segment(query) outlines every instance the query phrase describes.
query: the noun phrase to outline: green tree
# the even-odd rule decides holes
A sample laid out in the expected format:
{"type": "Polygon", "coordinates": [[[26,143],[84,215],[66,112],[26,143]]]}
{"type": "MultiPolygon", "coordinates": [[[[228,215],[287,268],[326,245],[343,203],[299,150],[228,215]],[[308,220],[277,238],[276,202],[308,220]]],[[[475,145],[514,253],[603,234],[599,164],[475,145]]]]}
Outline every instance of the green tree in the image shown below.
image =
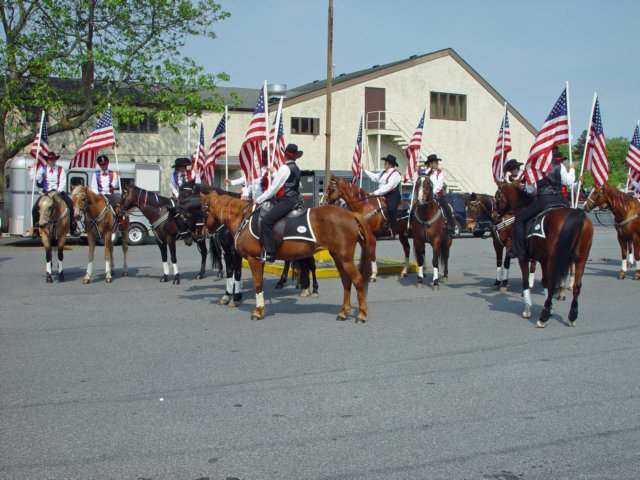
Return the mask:
{"type": "Polygon", "coordinates": [[[140,120],[140,107],[149,109],[163,125],[175,126],[188,114],[199,114],[204,110],[222,111],[224,100],[215,91],[216,83],[230,80],[226,73],[208,74],[191,59],[180,53],[188,36],[216,37],[213,25],[231,15],[213,0],[59,0],[0,0],[0,17],[4,34],[0,39],[0,73],[3,78],[0,99],[0,178],[4,186],[4,164],[33,141],[42,110],[47,111],[49,135],[78,128],[105,110],[107,104],[111,103],[115,119],[127,122],[140,120]]]}

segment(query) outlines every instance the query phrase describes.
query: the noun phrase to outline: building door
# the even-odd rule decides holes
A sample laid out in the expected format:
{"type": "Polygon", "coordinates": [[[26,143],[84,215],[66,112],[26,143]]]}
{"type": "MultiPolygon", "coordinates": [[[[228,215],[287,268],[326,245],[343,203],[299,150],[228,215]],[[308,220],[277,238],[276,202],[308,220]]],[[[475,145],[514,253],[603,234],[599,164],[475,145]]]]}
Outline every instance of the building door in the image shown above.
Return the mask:
{"type": "Polygon", "coordinates": [[[365,87],[365,113],[367,120],[366,129],[385,129],[385,112],[386,108],[385,103],[385,88],[365,87]]]}

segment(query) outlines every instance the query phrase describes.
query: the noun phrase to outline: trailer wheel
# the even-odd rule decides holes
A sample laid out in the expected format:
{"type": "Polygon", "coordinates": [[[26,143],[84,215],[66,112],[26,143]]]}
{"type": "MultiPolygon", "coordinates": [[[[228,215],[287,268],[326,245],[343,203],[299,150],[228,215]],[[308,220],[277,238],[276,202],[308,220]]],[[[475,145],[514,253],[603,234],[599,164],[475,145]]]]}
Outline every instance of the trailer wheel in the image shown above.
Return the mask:
{"type": "Polygon", "coordinates": [[[128,244],[133,246],[137,246],[143,244],[147,235],[146,228],[142,224],[134,222],[130,224],[129,228],[128,237],[128,244]]]}

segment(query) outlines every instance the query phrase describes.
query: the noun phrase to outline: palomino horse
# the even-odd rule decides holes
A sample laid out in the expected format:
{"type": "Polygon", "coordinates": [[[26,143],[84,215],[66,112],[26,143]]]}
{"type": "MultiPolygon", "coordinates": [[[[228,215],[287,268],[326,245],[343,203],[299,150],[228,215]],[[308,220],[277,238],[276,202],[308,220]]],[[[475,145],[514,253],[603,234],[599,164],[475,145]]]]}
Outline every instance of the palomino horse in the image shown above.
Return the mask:
{"type": "MultiPolygon", "coordinates": [[[[163,275],[160,281],[162,283],[168,282],[169,266],[167,259],[167,246],[170,252],[173,271],[173,284],[180,284],[180,273],[178,269],[176,251],[176,242],[180,237],[180,232],[174,220],[170,209],[176,206],[173,200],[135,186],[124,186],[120,201],[120,207],[127,211],[134,207],[138,208],[149,221],[154,232],[156,242],[160,250],[163,264],[163,275]]],[[[201,280],[204,276],[208,251],[204,239],[198,242],[198,246],[201,256],[201,265],[197,278],[201,280]]],[[[184,238],[185,244],[190,246],[192,242],[192,237],[188,234],[184,238]]]]}
{"type": "Polygon", "coordinates": [[[422,175],[416,180],[415,189],[415,195],[413,200],[411,213],[412,217],[411,225],[415,252],[418,265],[418,278],[417,287],[423,287],[423,268],[425,253],[425,243],[431,243],[433,272],[432,289],[439,290],[439,262],[442,261],[444,273],[442,279],[445,284],[448,279],[448,260],[452,241],[447,230],[444,214],[434,196],[431,180],[428,176],[422,175]]]}
{"type": "MultiPolygon", "coordinates": [[[[574,326],[578,315],[578,300],[581,290],[583,273],[593,240],[593,226],[583,210],[562,207],[545,212],[541,221],[540,228],[529,238],[526,250],[528,258],[519,261],[522,274],[522,286],[525,306],[522,315],[525,319],[530,317],[532,306],[530,288],[527,273],[529,260],[540,262],[542,273],[542,286],[547,289],[547,297],[539,319],[536,323],[537,327],[544,328],[551,314],[553,296],[556,290],[566,277],[572,263],[576,269],[572,288],[573,296],[568,317],[567,326],[574,326]]],[[[512,213],[517,215],[520,210],[530,204],[532,198],[521,188],[515,184],[500,183],[495,196],[498,214],[512,213]]]]}
{"type": "MultiPolygon", "coordinates": [[[[386,200],[378,196],[373,196],[364,190],[353,184],[332,174],[329,183],[319,205],[333,204],[341,198],[351,211],[359,213],[365,218],[373,234],[377,235],[387,229],[386,200]]],[[[406,234],[409,223],[409,216],[397,219],[396,232],[404,252],[405,264],[404,268],[399,277],[406,277],[410,264],[410,245],[406,234]]],[[[371,281],[375,283],[377,276],[377,267],[375,253],[372,259],[372,270],[371,281]]]]}
{"type": "Polygon", "coordinates": [[[618,279],[624,279],[628,267],[627,258],[630,253],[630,244],[633,248],[633,253],[636,264],[636,270],[633,280],[640,280],[640,202],[631,195],[620,191],[609,185],[605,184],[600,187],[593,187],[584,205],[585,211],[591,211],[594,207],[606,206],[613,213],[617,235],[622,257],[621,270],[618,274],[618,279]]]}
{"type": "MultiPolygon", "coordinates": [[[[104,240],[105,278],[106,283],[112,283],[112,274],[111,269],[113,262],[113,234],[118,227],[119,220],[113,208],[106,197],[95,193],[86,187],[79,185],[72,190],[72,198],[74,206],[74,215],[77,220],[84,216],[88,240],[88,263],[86,273],[83,280],[83,284],[90,284],[92,275],[95,246],[98,239],[104,240]]],[[[125,228],[122,233],[123,269],[123,276],[128,277],[127,259],[128,245],[128,228],[125,228]]]]}
{"type": "Polygon", "coordinates": [[[46,258],[46,283],[52,283],[52,249],[55,244],[57,249],[58,265],[58,281],[63,283],[64,279],[63,258],[64,260],[64,246],[70,227],[71,212],[62,198],[55,192],[42,193],[39,202],[39,226],[42,244],[45,250],[46,258]]]}
{"type": "MultiPolygon", "coordinates": [[[[344,290],[343,306],[337,316],[337,320],[345,320],[351,312],[350,298],[352,283],[357,292],[359,311],[356,317],[356,323],[365,323],[368,312],[366,296],[370,266],[370,253],[374,244],[374,238],[363,218],[359,215],[335,206],[324,206],[307,210],[304,216],[308,221],[308,226],[297,226],[297,234],[308,233],[309,240],[293,239],[284,240],[277,248],[276,257],[283,260],[299,260],[310,257],[318,251],[325,249],[329,251],[340,274],[344,290]],[[354,262],[356,243],[361,243],[361,255],[359,269],[354,262]]],[[[249,202],[218,194],[215,190],[207,195],[201,194],[206,225],[210,232],[222,223],[234,234],[238,251],[248,262],[252,272],[256,297],[256,306],[251,315],[252,320],[264,319],[265,314],[263,283],[264,265],[256,258],[261,254],[262,248],[259,240],[254,237],[249,227],[252,211],[258,212],[249,202]]],[[[277,223],[275,231],[278,232],[285,222],[290,222],[290,217],[277,223]]]]}

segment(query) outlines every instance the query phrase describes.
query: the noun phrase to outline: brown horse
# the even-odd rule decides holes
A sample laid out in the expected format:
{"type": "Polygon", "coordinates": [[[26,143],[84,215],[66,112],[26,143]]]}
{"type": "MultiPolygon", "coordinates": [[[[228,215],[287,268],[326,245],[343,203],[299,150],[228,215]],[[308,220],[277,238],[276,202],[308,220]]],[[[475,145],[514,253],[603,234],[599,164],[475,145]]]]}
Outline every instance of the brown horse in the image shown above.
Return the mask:
{"type": "MultiPolygon", "coordinates": [[[[342,199],[351,211],[360,213],[367,222],[373,234],[377,235],[388,229],[386,213],[386,200],[382,197],[372,195],[359,187],[332,174],[328,185],[321,200],[320,205],[333,204],[342,199]]],[[[397,219],[395,235],[397,233],[404,252],[405,265],[399,276],[406,277],[410,264],[410,245],[406,233],[408,228],[409,220],[408,215],[397,219]]],[[[377,264],[374,250],[372,261],[372,270],[371,281],[375,283],[377,276],[377,264]]]]}
{"type": "MultiPolygon", "coordinates": [[[[106,197],[95,193],[87,187],[79,185],[72,190],[72,197],[74,208],[74,215],[77,220],[84,216],[87,229],[88,247],[88,263],[86,272],[82,284],[90,284],[93,272],[93,264],[96,242],[101,238],[104,242],[105,276],[106,283],[112,283],[113,245],[113,238],[119,223],[116,213],[106,197]]],[[[127,257],[128,247],[128,226],[125,227],[122,233],[123,267],[123,276],[128,277],[127,257]]]]}
{"type": "Polygon", "coordinates": [[[423,268],[426,243],[431,243],[433,272],[432,289],[439,290],[439,261],[443,263],[443,275],[442,280],[445,284],[448,279],[448,261],[452,240],[448,233],[444,214],[434,196],[431,180],[428,176],[422,175],[417,178],[415,186],[415,194],[412,200],[411,217],[411,225],[415,252],[418,265],[418,280],[417,287],[423,287],[423,268]]]}
{"type": "Polygon", "coordinates": [[[52,283],[52,251],[54,244],[57,248],[58,266],[58,281],[63,283],[64,279],[63,258],[64,260],[64,245],[70,228],[71,212],[62,198],[55,192],[48,192],[41,195],[39,202],[39,226],[42,244],[45,250],[46,262],[46,283],[52,283]]]}
{"type": "MultiPolygon", "coordinates": [[[[359,215],[335,206],[324,206],[308,210],[306,217],[315,240],[285,240],[277,247],[276,258],[284,260],[299,260],[310,257],[324,248],[329,251],[340,274],[344,290],[343,304],[336,320],[345,320],[351,312],[350,298],[351,294],[351,284],[355,286],[357,292],[359,311],[356,317],[356,323],[364,323],[368,312],[366,297],[368,283],[367,279],[370,273],[370,256],[374,243],[374,238],[364,219],[359,215]],[[355,266],[354,258],[356,243],[361,243],[361,255],[359,268],[355,266]]],[[[224,224],[235,237],[237,250],[248,262],[252,272],[256,297],[256,306],[251,315],[252,320],[264,319],[265,313],[263,282],[264,265],[257,259],[262,250],[259,240],[252,235],[249,225],[252,212],[259,213],[249,202],[228,196],[220,195],[215,191],[206,195],[201,194],[206,227],[212,232],[219,224],[224,224]]],[[[277,233],[285,223],[281,220],[275,227],[277,233]]],[[[298,233],[303,230],[299,226],[298,233]]]]}
{"type": "MultiPolygon", "coordinates": [[[[538,261],[542,268],[542,286],[547,289],[547,297],[539,319],[536,323],[537,327],[544,328],[551,314],[553,296],[556,290],[566,277],[573,262],[575,269],[575,275],[572,288],[573,296],[568,317],[567,326],[574,326],[578,315],[578,298],[580,294],[585,264],[588,259],[593,237],[593,226],[583,210],[562,207],[545,212],[542,218],[540,228],[529,239],[527,245],[527,259],[519,261],[522,274],[522,286],[525,306],[522,315],[525,319],[530,317],[532,305],[528,274],[528,261],[538,261]]],[[[509,213],[517,215],[520,210],[530,204],[532,198],[517,184],[500,183],[495,196],[498,214],[503,215],[509,213]]]]}
{"type": "Polygon", "coordinates": [[[633,196],[618,190],[610,185],[605,184],[600,187],[594,187],[591,191],[584,205],[585,211],[591,211],[594,207],[606,206],[613,213],[617,235],[622,257],[621,270],[618,274],[618,279],[624,279],[628,268],[627,257],[632,255],[629,246],[632,246],[633,252],[633,257],[636,263],[636,270],[633,280],[640,280],[640,202],[633,196]]]}

